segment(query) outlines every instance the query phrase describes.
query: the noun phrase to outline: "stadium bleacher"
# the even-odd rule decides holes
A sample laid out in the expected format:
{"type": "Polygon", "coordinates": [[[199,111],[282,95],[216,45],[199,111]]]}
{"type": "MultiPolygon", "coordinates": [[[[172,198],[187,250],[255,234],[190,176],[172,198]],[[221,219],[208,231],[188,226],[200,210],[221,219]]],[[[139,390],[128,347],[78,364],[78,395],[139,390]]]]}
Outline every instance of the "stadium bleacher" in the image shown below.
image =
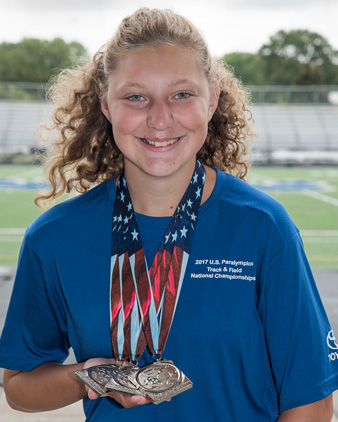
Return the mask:
{"type": "Polygon", "coordinates": [[[48,114],[50,113],[51,105],[45,101],[0,101],[0,154],[10,154],[21,153],[25,154],[29,153],[32,148],[43,148],[43,144],[37,140],[37,126],[48,119],[48,114]]]}
{"type": "Polygon", "coordinates": [[[338,106],[317,104],[303,105],[299,105],[289,104],[285,105],[269,104],[257,105],[252,108],[257,134],[256,148],[267,151],[279,149],[302,150],[312,150],[316,149],[327,150],[338,150],[338,106]]]}

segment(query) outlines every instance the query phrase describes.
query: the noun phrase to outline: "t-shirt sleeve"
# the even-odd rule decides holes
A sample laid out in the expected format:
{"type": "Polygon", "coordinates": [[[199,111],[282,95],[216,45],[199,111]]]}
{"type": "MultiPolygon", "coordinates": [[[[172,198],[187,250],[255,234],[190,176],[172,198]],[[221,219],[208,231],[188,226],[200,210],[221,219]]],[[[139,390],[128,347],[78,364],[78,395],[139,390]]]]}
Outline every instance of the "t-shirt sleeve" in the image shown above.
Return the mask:
{"type": "Polygon", "coordinates": [[[45,362],[63,362],[68,355],[69,351],[65,316],[59,291],[56,288],[48,268],[42,261],[32,247],[28,236],[26,235],[21,248],[17,272],[13,290],[0,343],[0,367],[22,371],[29,371],[45,362]]]}
{"type": "Polygon", "coordinates": [[[293,236],[275,256],[271,257],[262,285],[262,289],[259,307],[265,333],[266,342],[271,364],[271,368],[279,397],[279,403],[280,411],[314,402],[327,396],[338,388],[338,347],[336,343],[305,254],[302,241],[298,232],[293,236]]]}

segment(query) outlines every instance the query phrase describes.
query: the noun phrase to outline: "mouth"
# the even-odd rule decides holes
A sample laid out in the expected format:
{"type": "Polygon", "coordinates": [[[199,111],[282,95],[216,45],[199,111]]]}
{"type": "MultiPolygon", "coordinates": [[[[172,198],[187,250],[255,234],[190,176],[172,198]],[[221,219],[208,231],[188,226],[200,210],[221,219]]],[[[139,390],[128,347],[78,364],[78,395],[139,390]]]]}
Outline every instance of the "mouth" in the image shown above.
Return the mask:
{"type": "Polygon", "coordinates": [[[180,137],[176,138],[166,139],[161,140],[157,140],[145,138],[140,138],[142,142],[147,143],[145,144],[151,145],[157,147],[164,147],[175,144],[177,142],[182,138],[180,137]]]}

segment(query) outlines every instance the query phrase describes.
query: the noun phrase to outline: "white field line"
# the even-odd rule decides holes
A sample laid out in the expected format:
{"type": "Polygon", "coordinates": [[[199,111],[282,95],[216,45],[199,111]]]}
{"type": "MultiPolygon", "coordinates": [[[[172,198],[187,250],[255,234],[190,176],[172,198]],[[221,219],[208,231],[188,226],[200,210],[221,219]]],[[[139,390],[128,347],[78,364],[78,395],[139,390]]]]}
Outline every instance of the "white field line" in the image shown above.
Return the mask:
{"type": "Polygon", "coordinates": [[[21,243],[23,239],[23,237],[25,233],[25,229],[23,228],[0,228],[0,243],[21,243]]]}
{"type": "Polygon", "coordinates": [[[301,235],[304,237],[338,237],[338,230],[301,230],[301,235]]]}
{"type": "Polygon", "coordinates": [[[279,179],[270,177],[268,176],[262,175],[258,173],[253,173],[249,179],[249,183],[253,185],[258,184],[261,180],[264,181],[271,182],[271,183],[279,181],[279,179]]]}
{"type": "MultiPolygon", "coordinates": [[[[316,191],[312,191],[305,189],[301,189],[299,192],[305,195],[321,201],[324,202],[328,203],[335,206],[338,206],[338,199],[325,195],[316,191]]],[[[278,181],[280,180],[279,179],[270,177],[267,177],[260,174],[256,173],[257,178],[263,180],[265,180],[271,182],[278,181]]],[[[257,183],[254,179],[252,183],[257,183]]],[[[283,182],[283,180],[279,181],[281,182],[283,182]]]]}
{"type": "Polygon", "coordinates": [[[0,228],[0,235],[24,235],[24,234],[26,230],[25,228],[0,228]]]}
{"type": "Polygon", "coordinates": [[[323,202],[325,202],[338,207],[338,199],[325,195],[316,191],[305,190],[301,190],[300,192],[305,195],[319,200],[323,202]]]}
{"type": "Polygon", "coordinates": [[[23,228],[0,228],[0,243],[21,243],[23,239],[23,237],[25,233],[25,229],[23,228]]]}
{"type": "Polygon", "coordinates": [[[314,243],[321,244],[338,244],[338,230],[301,230],[300,232],[303,239],[304,243],[309,244],[309,243],[316,244],[314,243]]]}
{"type": "Polygon", "coordinates": [[[32,177],[34,178],[42,175],[42,168],[40,167],[35,167],[29,170],[23,170],[18,168],[18,172],[14,172],[13,174],[6,176],[6,178],[14,179],[18,178],[22,179],[25,178],[31,179],[32,177]]]}
{"type": "Polygon", "coordinates": [[[303,237],[303,240],[305,244],[321,244],[321,245],[325,244],[338,245],[338,236],[337,238],[333,238],[317,237],[318,238],[312,237],[303,237]]]}

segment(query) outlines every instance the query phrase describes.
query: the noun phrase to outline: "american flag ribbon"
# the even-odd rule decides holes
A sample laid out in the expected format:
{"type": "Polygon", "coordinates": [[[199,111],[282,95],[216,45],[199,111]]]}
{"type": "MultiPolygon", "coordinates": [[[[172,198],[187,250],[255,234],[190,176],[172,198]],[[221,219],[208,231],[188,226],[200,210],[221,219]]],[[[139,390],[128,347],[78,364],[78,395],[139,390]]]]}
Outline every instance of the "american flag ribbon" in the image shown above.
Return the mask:
{"type": "Polygon", "coordinates": [[[183,281],[198,216],[205,179],[205,171],[201,163],[197,160],[193,175],[188,187],[172,217],[152,263],[149,269],[148,267],[135,214],[124,173],[120,176],[116,192],[113,213],[111,253],[110,296],[111,336],[114,353],[121,360],[138,361],[147,345],[152,355],[162,355],[174,316],[183,281]]]}

